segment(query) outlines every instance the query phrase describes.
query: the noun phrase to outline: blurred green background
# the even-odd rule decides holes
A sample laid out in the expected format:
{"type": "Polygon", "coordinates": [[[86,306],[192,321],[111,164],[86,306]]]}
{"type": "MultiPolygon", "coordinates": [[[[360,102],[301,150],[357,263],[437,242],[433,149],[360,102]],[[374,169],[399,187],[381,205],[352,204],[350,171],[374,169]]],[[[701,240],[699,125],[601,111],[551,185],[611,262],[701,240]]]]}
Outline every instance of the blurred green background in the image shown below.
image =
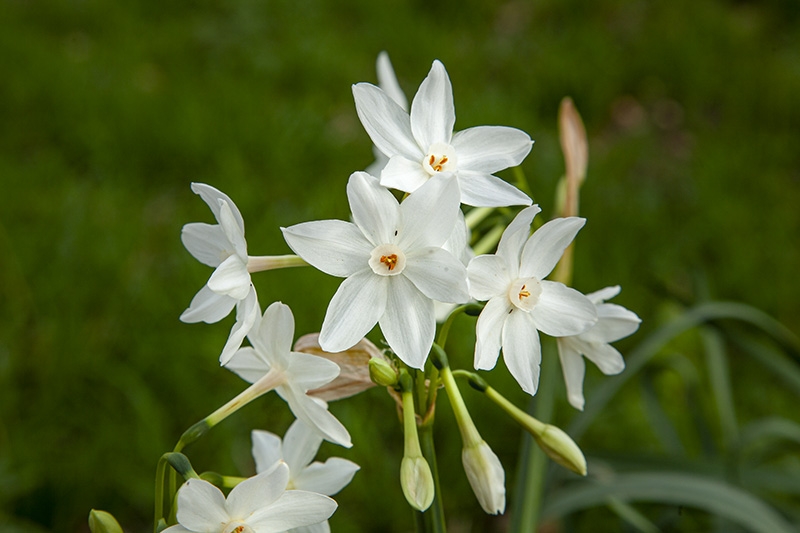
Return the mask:
{"type": "MultiPolygon", "coordinates": [[[[617,345],[625,352],[684,306],[708,298],[747,302],[796,330],[800,321],[800,4],[793,0],[753,1],[507,1],[379,2],[364,0],[109,2],[0,1],[0,531],[84,531],[89,508],[110,510],[130,532],[150,529],[154,465],[186,428],[238,393],[245,383],[218,366],[217,357],[233,319],[212,326],[180,324],[178,317],[211,272],[185,252],[178,237],[183,223],[213,220],[205,204],[188,189],[192,181],[208,182],[233,197],[245,218],[251,254],[289,253],[278,228],[307,220],[348,217],[344,188],[348,175],[372,162],[370,143],[356,116],[349,86],[360,81],[375,82],[374,58],[386,49],[409,98],[437,58],[444,62],[453,83],[458,129],[491,123],[522,128],[537,142],[522,168],[547,217],[553,215],[555,186],[564,169],[555,125],[559,101],[569,94],[584,118],[590,141],[590,164],[580,208],[589,221],[577,240],[575,287],[586,292],[621,283],[624,292],[615,300],[643,317],[641,332],[617,345]]],[[[363,468],[338,498],[341,507],[331,522],[334,531],[408,531],[414,526],[396,479],[403,444],[394,406],[384,391],[374,389],[331,408],[354,435],[351,451],[324,444],[322,454],[351,458],[363,468]]],[[[188,451],[196,469],[246,475],[252,472],[249,431],[256,427],[282,434],[292,420],[285,404],[273,395],[248,406],[188,451]]],[[[669,455],[648,423],[637,386],[630,383],[580,442],[589,457],[606,453],[664,458],[669,455]]],[[[298,335],[317,330],[339,281],[308,269],[262,273],[255,278],[262,307],[280,299],[294,309],[298,335]]],[[[460,443],[448,404],[440,401],[437,437],[452,531],[503,531],[507,518],[485,518],[470,492],[460,465],[460,443]]],[[[798,396],[743,354],[730,354],[731,381],[741,423],[775,415],[798,421],[798,396]]],[[[701,384],[694,400],[677,374],[666,371],[651,377],[691,461],[718,460],[683,424],[687,414],[711,405],[701,384]]],[[[520,431],[476,394],[464,389],[479,428],[507,468],[509,499],[513,500],[520,431]]],[[[569,523],[551,522],[546,530],[621,531],[619,518],[607,510],[595,510],[569,523]]],[[[664,530],[695,531],[710,528],[703,512],[675,509],[664,530]]],[[[520,406],[528,402],[501,364],[490,379],[520,406]]],[[[451,347],[460,366],[470,365],[471,321],[463,319],[461,343],[451,347]]],[[[695,362],[701,341],[690,334],[668,350],[695,362]]],[[[575,415],[559,383],[555,420],[563,426],[575,415]]],[[[799,519],[797,485],[782,494],[786,514],[799,519]]],[[[594,387],[605,379],[593,366],[586,377],[587,407],[594,387]]],[[[789,467],[799,468],[798,446],[790,450],[789,467]]],[[[712,443],[719,428],[707,427],[712,443]]]]}

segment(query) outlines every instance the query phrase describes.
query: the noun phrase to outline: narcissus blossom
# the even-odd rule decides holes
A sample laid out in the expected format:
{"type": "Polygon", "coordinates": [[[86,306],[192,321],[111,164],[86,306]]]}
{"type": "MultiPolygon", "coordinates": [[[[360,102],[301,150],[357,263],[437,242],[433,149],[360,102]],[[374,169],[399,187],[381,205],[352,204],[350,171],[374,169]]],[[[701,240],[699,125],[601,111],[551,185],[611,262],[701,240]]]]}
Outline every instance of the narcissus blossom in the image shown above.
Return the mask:
{"type": "Polygon", "coordinates": [[[414,368],[422,368],[433,341],[435,330],[434,300],[449,303],[465,302],[468,298],[465,266],[442,246],[453,231],[459,211],[458,187],[452,175],[441,175],[431,179],[401,203],[373,177],[363,172],[356,172],[350,178],[347,188],[353,222],[333,220],[308,222],[282,229],[287,242],[294,252],[310,264],[327,274],[346,278],[330,301],[318,340],[324,350],[334,352],[346,350],[358,342],[378,323],[388,344],[403,361],[414,368]]]}
{"type": "Polygon", "coordinates": [[[586,219],[574,217],[555,219],[545,224],[529,237],[531,221],[541,209],[535,205],[521,211],[504,232],[495,254],[478,256],[472,260],[468,268],[470,294],[479,301],[488,301],[477,321],[477,339],[474,365],[476,369],[488,370],[494,368],[501,348],[506,366],[523,389],[531,395],[535,394],[538,385],[541,356],[539,332],[558,337],[581,334],[597,322],[595,307],[583,294],[558,282],[543,280],[551,272],[566,248],[584,224],[586,219]]]}
{"type": "Polygon", "coordinates": [[[330,382],[337,377],[340,371],[338,365],[326,359],[309,354],[291,351],[294,331],[294,319],[289,307],[276,301],[262,315],[247,335],[252,346],[240,348],[225,366],[249,383],[263,383],[265,388],[273,389],[285,400],[296,417],[302,420],[326,439],[346,447],[351,447],[350,436],[346,429],[328,410],[326,402],[306,395],[309,390],[316,389],[330,382]]]}
{"type": "Polygon", "coordinates": [[[412,102],[409,114],[385,90],[367,83],[360,83],[352,86],[358,115],[374,145],[390,159],[381,172],[380,180],[382,185],[408,192],[414,192],[434,175],[444,172],[456,173],[462,203],[475,206],[531,205],[531,199],[518,189],[492,174],[509,167],[519,165],[531,150],[532,142],[527,133],[514,128],[498,126],[483,126],[470,128],[454,134],[455,113],[451,83],[442,63],[434,60],[430,73],[422,83],[412,102]]]}
{"type": "MultiPolygon", "coordinates": [[[[252,431],[252,452],[256,466],[256,471],[260,473],[269,470],[282,461],[288,466],[289,472],[288,488],[302,490],[331,496],[337,493],[351,481],[359,466],[348,460],[335,457],[328,458],[324,463],[312,462],[323,440],[318,433],[300,420],[296,420],[287,431],[283,441],[276,435],[266,431],[256,430],[252,431]]],[[[327,521],[301,528],[304,533],[326,533],[330,531],[327,521]]],[[[299,533],[299,530],[292,529],[292,533],[299,533]]]]}
{"type": "Polygon", "coordinates": [[[325,495],[301,490],[286,490],[289,479],[289,470],[285,463],[278,462],[270,469],[244,481],[235,486],[226,498],[220,490],[209,482],[195,478],[187,480],[177,493],[177,524],[165,529],[164,533],[277,533],[326,521],[337,508],[336,502],[325,495]]]}
{"type": "Polygon", "coordinates": [[[557,338],[558,348],[569,401],[573,407],[582,410],[584,406],[583,385],[585,370],[584,356],[591,361],[606,375],[614,375],[624,371],[625,365],[623,357],[610,343],[628,336],[637,330],[641,321],[635,313],[619,305],[604,302],[617,295],[621,290],[619,286],[613,286],[585,295],[596,306],[598,321],[590,330],[575,336],[557,338]]]}

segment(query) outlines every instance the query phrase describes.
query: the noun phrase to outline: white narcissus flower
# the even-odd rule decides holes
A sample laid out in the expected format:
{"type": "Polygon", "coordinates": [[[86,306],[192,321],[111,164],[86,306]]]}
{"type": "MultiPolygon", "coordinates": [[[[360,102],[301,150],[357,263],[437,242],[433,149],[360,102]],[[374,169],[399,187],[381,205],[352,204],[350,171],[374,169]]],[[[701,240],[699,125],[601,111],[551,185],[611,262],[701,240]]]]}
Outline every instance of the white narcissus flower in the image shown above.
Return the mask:
{"type": "MultiPolygon", "coordinates": [[[[323,440],[315,431],[300,420],[296,420],[287,431],[283,443],[277,435],[266,431],[252,430],[252,452],[258,473],[266,471],[282,460],[288,466],[289,472],[288,488],[297,489],[331,496],[337,493],[351,481],[359,466],[348,460],[335,457],[327,459],[325,463],[312,462],[323,440]]],[[[294,533],[324,533],[330,531],[327,522],[321,523],[290,530],[294,533]]]]}
{"type": "Polygon", "coordinates": [[[376,147],[390,159],[382,170],[380,178],[382,185],[412,193],[433,176],[442,172],[456,173],[460,190],[460,202],[468,205],[489,207],[532,204],[530,198],[515,187],[492,174],[509,167],[519,165],[530,151],[533,143],[527,133],[514,128],[498,126],[480,126],[453,133],[455,115],[451,83],[443,65],[437,60],[412,101],[410,115],[382,89],[367,83],[353,85],[353,90],[358,116],[376,147]]]}
{"type": "Polygon", "coordinates": [[[598,321],[591,329],[578,335],[558,338],[557,343],[569,402],[573,407],[582,410],[584,406],[583,383],[585,372],[584,356],[591,361],[606,375],[614,375],[620,373],[626,367],[621,353],[609,344],[632,334],[638,329],[641,320],[635,313],[619,305],[604,302],[620,293],[620,286],[613,286],[585,295],[596,306],[598,321]]]}
{"type": "Polygon", "coordinates": [[[458,304],[468,299],[465,266],[442,246],[453,231],[459,209],[458,187],[453,176],[443,175],[432,178],[400,204],[391,193],[380,185],[377,179],[363,172],[356,172],[349,179],[347,190],[354,223],[336,220],[305,222],[282,230],[289,247],[309,264],[330,275],[346,278],[329,304],[319,337],[321,347],[328,352],[344,351],[354,345],[378,323],[389,346],[409,366],[422,369],[433,341],[435,331],[434,300],[458,304]]]}
{"type": "Polygon", "coordinates": [[[265,380],[285,400],[296,417],[304,421],[326,439],[346,447],[351,447],[350,436],[346,429],[328,410],[325,402],[307,395],[307,391],[319,388],[335,379],[340,371],[338,365],[326,359],[305,353],[291,351],[294,332],[294,319],[289,307],[278,301],[269,306],[247,335],[252,346],[240,348],[225,366],[250,384],[265,380]]]}
{"type": "Polygon", "coordinates": [[[272,468],[240,483],[233,488],[226,499],[224,495],[218,488],[204,480],[195,478],[187,480],[177,493],[177,524],[165,529],[164,533],[277,533],[326,521],[337,508],[336,502],[327,496],[302,490],[286,490],[289,477],[289,470],[285,463],[276,463],[272,468]]]}
{"type": "Polygon", "coordinates": [[[538,331],[557,337],[575,335],[585,332],[598,321],[595,306],[581,293],[558,282],[543,280],[553,269],[566,248],[584,224],[586,219],[574,217],[554,219],[545,224],[529,237],[531,221],[541,208],[535,205],[521,211],[504,232],[495,254],[478,256],[472,260],[468,268],[470,294],[479,301],[488,301],[477,321],[477,339],[474,365],[476,369],[487,370],[494,368],[501,348],[506,366],[523,389],[531,395],[535,394],[538,385],[541,356],[541,347],[538,331]]]}

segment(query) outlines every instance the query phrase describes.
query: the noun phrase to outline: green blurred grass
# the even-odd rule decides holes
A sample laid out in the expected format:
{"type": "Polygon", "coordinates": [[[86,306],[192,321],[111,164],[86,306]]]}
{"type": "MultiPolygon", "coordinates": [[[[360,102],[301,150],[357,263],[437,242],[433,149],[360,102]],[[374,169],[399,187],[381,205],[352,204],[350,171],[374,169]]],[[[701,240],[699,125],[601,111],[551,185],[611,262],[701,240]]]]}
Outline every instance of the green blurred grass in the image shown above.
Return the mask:
{"type": "MultiPolygon", "coordinates": [[[[447,66],[454,86],[458,129],[486,123],[524,128],[537,142],[523,166],[538,202],[551,214],[555,184],[563,169],[555,126],[559,99],[570,94],[584,117],[590,139],[590,168],[580,207],[589,220],[578,241],[575,285],[586,292],[619,282],[624,290],[618,301],[641,315],[645,332],[666,313],[665,296],[693,300],[704,296],[745,301],[772,314],[795,330],[800,322],[797,237],[800,233],[800,9],[795,2],[650,1],[546,2],[408,2],[389,5],[365,1],[111,3],[88,0],[73,3],[6,0],[0,3],[0,322],[0,524],[4,531],[81,531],[90,507],[109,509],[132,531],[148,527],[155,463],[185,428],[240,391],[243,382],[217,367],[216,358],[232,320],[212,326],[182,324],[176,319],[210,273],[182,248],[178,236],[184,222],[212,220],[206,206],[188,190],[190,181],[208,182],[230,194],[244,214],[251,254],[286,253],[278,227],[312,219],[348,217],[343,187],[349,174],[371,162],[370,144],[356,117],[349,85],[373,80],[377,52],[388,50],[409,97],[437,57],[447,66]]],[[[336,531],[408,530],[412,526],[396,480],[401,445],[391,403],[375,389],[355,400],[331,407],[353,434],[354,449],[323,448],[363,465],[353,484],[337,498],[342,507],[331,523],[336,531]]],[[[266,398],[225,423],[189,452],[198,469],[245,472],[251,466],[248,431],[255,427],[283,432],[291,418],[278,398],[266,398]]],[[[267,273],[255,278],[263,307],[278,298],[293,307],[300,333],[317,330],[338,281],[309,270],[267,273]]],[[[503,519],[488,520],[478,513],[462,472],[449,407],[442,402],[438,437],[451,524],[478,531],[504,527],[503,519]]],[[[660,449],[642,422],[632,392],[626,391],[586,442],[590,450],[660,449]]],[[[797,402],[779,388],[763,386],[750,361],[739,357],[732,367],[743,419],[790,411],[797,402]]],[[[512,488],[519,433],[510,423],[489,424],[498,414],[466,390],[479,427],[504,461],[512,488]]],[[[521,405],[526,400],[503,370],[493,377],[521,405]]],[[[463,329],[462,366],[469,366],[469,323],[463,329]]],[[[590,371],[587,380],[587,402],[600,373],[590,371]]],[[[561,393],[559,409],[564,420],[572,414],[561,393]]],[[[674,391],[680,383],[663,379],[656,385],[674,391]]]]}

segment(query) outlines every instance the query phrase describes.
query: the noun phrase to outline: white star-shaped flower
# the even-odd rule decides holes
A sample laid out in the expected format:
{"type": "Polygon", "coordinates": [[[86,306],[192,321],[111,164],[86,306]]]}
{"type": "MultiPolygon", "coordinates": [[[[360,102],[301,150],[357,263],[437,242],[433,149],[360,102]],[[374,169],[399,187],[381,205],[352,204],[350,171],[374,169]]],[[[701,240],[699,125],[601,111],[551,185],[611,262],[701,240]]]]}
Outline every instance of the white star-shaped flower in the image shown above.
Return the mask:
{"type": "Polygon", "coordinates": [[[558,282],[543,280],[554,268],[566,248],[584,224],[586,219],[574,217],[555,219],[545,224],[529,237],[531,221],[541,208],[535,205],[521,211],[504,232],[495,254],[478,256],[472,260],[468,268],[470,294],[479,301],[488,301],[477,321],[477,339],[474,365],[476,369],[488,370],[494,368],[502,346],[504,360],[510,372],[527,393],[534,395],[538,386],[541,349],[538,331],[556,337],[581,334],[597,322],[595,307],[583,294],[558,282]]]}
{"type": "Polygon", "coordinates": [[[193,183],[191,189],[202,198],[213,212],[218,224],[192,223],[184,225],[181,236],[183,244],[192,255],[202,263],[215,268],[207,283],[195,296],[180,318],[182,322],[193,323],[198,322],[215,323],[228,315],[236,305],[237,318],[220,358],[220,363],[225,364],[240,345],[254,323],[259,312],[257,297],[247,268],[248,260],[247,246],[244,236],[244,223],[238,208],[228,196],[211,186],[200,183],[193,183]]]}
{"type": "Polygon", "coordinates": [[[308,222],[282,229],[287,243],[297,255],[324,273],[345,278],[330,303],[320,332],[319,343],[328,352],[344,351],[354,345],[378,323],[388,344],[403,361],[414,368],[422,368],[433,341],[435,331],[434,300],[456,304],[467,300],[466,269],[460,261],[442,247],[452,232],[459,212],[458,187],[453,176],[445,175],[432,178],[400,204],[390,192],[379,184],[377,179],[363,172],[356,172],[350,178],[347,189],[354,223],[334,220],[308,222]]]}
{"type": "Polygon", "coordinates": [[[638,329],[641,320],[635,313],[619,305],[604,302],[620,293],[620,286],[613,286],[585,295],[596,307],[598,318],[597,323],[587,331],[575,336],[561,337],[557,339],[560,359],[567,390],[568,400],[573,407],[582,410],[584,406],[583,383],[585,372],[584,356],[591,361],[606,375],[614,375],[624,371],[625,365],[623,357],[610,343],[631,335],[638,329]]]}
{"type": "Polygon", "coordinates": [[[346,429],[328,410],[325,401],[306,395],[307,391],[316,389],[330,382],[338,376],[340,371],[338,365],[326,359],[305,353],[291,351],[294,332],[294,319],[289,307],[276,301],[263,314],[247,335],[252,346],[240,348],[225,366],[251,384],[265,379],[287,403],[296,417],[302,420],[326,439],[346,447],[351,447],[350,436],[346,429]]]}
{"type": "Polygon", "coordinates": [[[269,469],[236,485],[226,498],[218,488],[204,480],[195,478],[187,480],[177,493],[177,524],[165,529],[164,533],[277,533],[326,521],[337,508],[336,502],[327,496],[302,490],[286,490],[289,479],[289,469],[285,463],[279,462],[269,469]]]}
{"type": "Polygon", "coordinates": [[[531,150],[532,142],[527,133],[514,128],[499,126],[483,126],[470,128],[453,134],[455,115],[451,83],[443,65],[437,60],[412,101],[410,115],[382,89],[366,82],[352,86],[358,115],[374,145],[390,159],[381,172],[381,185],[412,193],[433,176],[442,172],[456,173],[460,190],[460,201],[468,205],[489,207],[532,204],[530,198],[515,187],[492,174],[509,167],[519,165],[531,150]]]}
{"type": "MultiPolygon", "coordinates": [[[[330,496],[337,493],[348,484],[359,469],[358,465],[346,459],[331,457],[324,462],[312,462],[323,440],[317,433],[300,420],[296,420],[287,431],[284,440],[269,431],[252,430],[252,450],[257,472],[267,471],[282,460],[289,467],[289,476],[288,487],[330,496]]],[[[321,523],[291,530],[294,533],[326,533],[330,530],[326,521],[321,523]]]]}

